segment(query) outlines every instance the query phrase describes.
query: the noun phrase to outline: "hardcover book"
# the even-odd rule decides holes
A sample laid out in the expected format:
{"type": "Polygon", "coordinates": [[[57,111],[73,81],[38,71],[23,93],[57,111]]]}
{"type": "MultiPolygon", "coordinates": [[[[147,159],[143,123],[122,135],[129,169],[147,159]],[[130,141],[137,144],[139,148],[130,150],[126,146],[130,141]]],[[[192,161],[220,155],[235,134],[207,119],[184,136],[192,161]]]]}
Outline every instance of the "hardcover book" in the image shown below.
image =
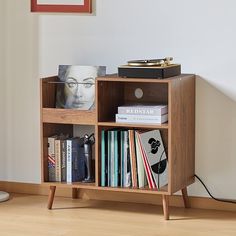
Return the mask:
{"type": "Polygon", "coordinates": [[[55,140],[56,140],[58,136],[57,135],[53,135],[55,136],[48,137],[48,181],[50,182],[54,182],[56,181],[56,177],[55,160],[55,140]]]}
{"type": "Polygon", "coordinates": [[[145,171],[144,162],[142,155],[142,152],[140,144],[138,140],[138,133],[139,132],[135,131],[135,143],[136,151],[137,165],[138,181],[138,187],[141,188],[145,187],[147,184],[147,179],[145,171]]]}
{"type": "Polygon", "coordinates": [[[82,181],[85,177],[85,163],[84,150],[82,146],[81,148],[81,143],[80,138],[76,137],[69,139],[66,140],[66,147],[67,153],[66,151],[67,161],[67,182],[75,182],[82,181]]]}
{"type": "Polygon", "coordinates": [[[160,116],[140,115],[121,114],[120,114],[116,114],[116,122],[119,123],[135,123],[135,124],[139,123],[148,124],[160,124],[164,123],[168,121],[168,114],[165,114],[160,116]]]}
{"type": "Polygon", "coordinates": [[[168,109],[167,105],[129,105],[131,106],[128,105],[124,106],[119,106],[118,109],[118,114],[125,114],[142,115],[149,115],[160,116],[165,114],[168,113],[168,109]]]}

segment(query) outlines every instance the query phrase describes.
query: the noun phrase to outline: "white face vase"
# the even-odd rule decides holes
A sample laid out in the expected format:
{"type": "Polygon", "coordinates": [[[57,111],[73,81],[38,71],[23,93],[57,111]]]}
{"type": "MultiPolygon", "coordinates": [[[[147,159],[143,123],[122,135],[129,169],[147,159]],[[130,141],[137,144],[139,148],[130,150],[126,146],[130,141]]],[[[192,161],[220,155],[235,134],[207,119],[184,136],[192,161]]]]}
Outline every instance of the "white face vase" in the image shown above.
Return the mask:
{"type": "Polygon", "coordinates": [[[98,72],[97,67],[93,66],[69,66],[66,73],[65,77],[65,86],[64,90],[66,101],[65,108],[79,109],[84,110],[88,110],[93,106],[95,98],[95,79],[97,76],[98,72]]]}

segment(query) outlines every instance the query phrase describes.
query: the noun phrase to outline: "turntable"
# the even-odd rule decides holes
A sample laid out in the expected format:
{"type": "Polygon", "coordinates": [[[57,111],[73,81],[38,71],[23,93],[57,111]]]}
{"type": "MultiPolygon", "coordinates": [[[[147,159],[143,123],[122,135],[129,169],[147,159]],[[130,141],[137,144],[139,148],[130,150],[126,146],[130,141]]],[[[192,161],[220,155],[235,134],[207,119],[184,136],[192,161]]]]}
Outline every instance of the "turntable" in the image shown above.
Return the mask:
{"type": "Polygon", "coordinates": [[[172,57],[167,57],[163,59],[138,60],[127,61],[127,65],[119,66],[118,69],[118,77],[137,78],[151,78],[162,79],[174,76],[180,75],[181,73],[181,65],[179,64],[174,64],[172,63],[173,59],[172,57]]]}

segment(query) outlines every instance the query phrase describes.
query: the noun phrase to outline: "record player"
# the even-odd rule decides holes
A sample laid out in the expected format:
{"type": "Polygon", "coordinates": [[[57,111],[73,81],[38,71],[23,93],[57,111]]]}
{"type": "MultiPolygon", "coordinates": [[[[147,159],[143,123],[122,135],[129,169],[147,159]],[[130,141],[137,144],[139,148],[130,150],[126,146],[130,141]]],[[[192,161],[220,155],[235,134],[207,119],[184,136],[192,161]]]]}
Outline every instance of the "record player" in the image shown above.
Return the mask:
{"type": "Polygon", "coordinates": [[[181,73],[181,65],[179,64],[174,64],[172,63],[173,59],[172,57],[167,57],[163,59],[139,60],[136,60],[128,61],[127,65],[123,65],[118,67],[118,77],[137,78],[151,78],[162,79],[174,76],[180,75],[181,73]]]}

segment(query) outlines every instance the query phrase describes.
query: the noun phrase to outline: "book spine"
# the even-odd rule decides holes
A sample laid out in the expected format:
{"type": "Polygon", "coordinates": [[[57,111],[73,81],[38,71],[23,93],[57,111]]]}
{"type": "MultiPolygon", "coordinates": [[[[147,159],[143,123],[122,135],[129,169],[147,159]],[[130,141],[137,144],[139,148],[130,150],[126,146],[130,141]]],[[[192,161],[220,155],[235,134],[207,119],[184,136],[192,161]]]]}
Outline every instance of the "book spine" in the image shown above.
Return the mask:
{"type": "Polygon", "coordinates": [[[124,185],[123,181],[124,173],[124,131],[120,131],[120,186],[123,187],[125,187],[122,185],[124,185]]]}
{"type": "Polygon", "coordinates": [[[114,187],[118,187],[118,131],[114,131],[114,187]]]}
{"type": "Polygon", "coordinates": [[[105,185],[105,130],[102,130],[101,135],[101,186],[104,187],[105,185]]]}
{"type": "Polygon", "coordinates": [[[128,131],[129,133],[129,141],[130,153],[131,169],[132,183],[132,187],[137,188],[138,184],[137,183],[137,173],[136,156],[135,152],[134,135],[134,130],[130,130],[128,131]]]}
{"type": "Polygon", "coordinates": [[[61,155],[60,140],[58,139],[56,140],[55,141],[55,180],[58,182],[62,181],[61,180],[61,155]]]}
{"type": "Polygon", "coordinates": [[[161,116],[157,116],[141,115],[134,115],[120,114],[116,114],[116,122],[121,123],[136,123],[153,124],[160,124],[164,123],[168,121],[168,114],[167,114],[161,116]]]}
{"type": "Polygon", "coordinates": [[[115,165],[114,161],[115,157],[114,146],[114,132],[112,129],[111,134],[111,148],[110,159],[111,163],[110,161],[111,165],[110,166],[110,177],[111,187],[115,187],[114,178],[114,165],[115,165]]]}
{"type": "Polygon", "coordinates": [[[61,143],[61,180],[62,182],[66,182],[66,161],[67,163],[66,157],[67,159],[66,154],[66,140],[62,140],[61,143]]]}
{"type": "Polygon", "coordinates": [[[48,178],[49,182],[54,182],[56,181],[55,168],[55,138],[53,137],[48,137],[48,178]]]}
{"type": "Polygon", "coordinates": [[[107,172],[108,185],[106,186],[111,186],[111,131],[107,131],[108,133],[108,139],[107,143],[108,147],[108,160],[107,171],[108,173],[107,172]]]}
{"type": "Polygon", "coordinates": [[[167,106],[164,106],[160,107],[142,107],[118,107],[118,114],[124,114],[141,115],[147,115],[160,116],[164,114],[168,113],[168,108],[167,106]]]}
{"type": "Polygon", "coordinates": [[[79,152],[78,154],[79,150],[79,146],[78,139],[77,140],[76,138],[72,140],[72,175],[71,179],[72,177],[72,182],[76,182],[79,181],[79,152]]]}
{"type": "Polygon", "coordinates": [[[135,143],[136,149],[137,165],[138,181],[138,187],[141,188],[146,187],[144,186],[148,183],[146,183],[146,176],[145,172],[143,159],[142,157],[141,148],[138,141],[138,134],[136,130],[135,132],[135,143]]]}
{"type": "Polygon", "coordinates": [[[72,142],[71,140],[67,140],[66,144],[66,148],[67,152],[66,151],[67,161],[67,169],[66,173],[67,171],[66,181],[68,182],[72,182],[72,142]]]}
{"type": "Polygon", "coordinates": [[[130,187],[131,185],[131,165],[130,161],[129,142],[128,131],[124,131],[124,175],[123,180],[124,184],[122,185],[125,187],[130,187]]]}

